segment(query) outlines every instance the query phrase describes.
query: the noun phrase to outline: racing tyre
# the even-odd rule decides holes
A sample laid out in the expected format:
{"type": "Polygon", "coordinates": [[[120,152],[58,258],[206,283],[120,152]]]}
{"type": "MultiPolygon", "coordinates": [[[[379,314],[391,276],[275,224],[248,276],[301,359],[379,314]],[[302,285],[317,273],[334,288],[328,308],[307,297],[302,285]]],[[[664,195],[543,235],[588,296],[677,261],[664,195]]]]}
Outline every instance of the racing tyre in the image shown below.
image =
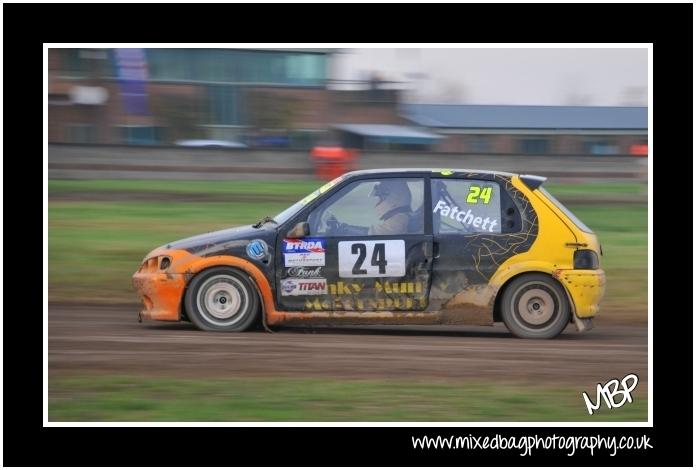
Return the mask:
{"type": "Polygon", "coordinates": [[[508,330],[517,337],[531,339],[550,339],[556,337],[565,329],[571,318],[570,305],[563,287],[554,279],[547,275],[541,274],[525,274],[512,281],[505,290],[501,302],[501,308],[502,318],[508,330]]]}
{"type": "Polygon", "coordinates": [[[218,267],[206,270],[198,274],[191,282],[185,294],[185,306],[189,318],[200,330],[215,331],[243,331],[251,327],[259,317],[259,300],[257,292],[252,282],[247,275],[233,268],[218,267]]]}

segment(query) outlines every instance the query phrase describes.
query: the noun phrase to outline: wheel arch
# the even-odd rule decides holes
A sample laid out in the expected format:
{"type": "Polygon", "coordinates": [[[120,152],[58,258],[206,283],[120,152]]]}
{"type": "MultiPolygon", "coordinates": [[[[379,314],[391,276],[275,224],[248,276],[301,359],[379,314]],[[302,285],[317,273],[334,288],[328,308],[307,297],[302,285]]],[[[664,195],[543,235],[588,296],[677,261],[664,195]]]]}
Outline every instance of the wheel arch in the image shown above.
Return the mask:
{"type": "Polygon", "coordinates": [[[180,299],[180,303],[182,316],[187,314],[184,300],[192,280],[200,274],[211,269],[223,267],[235,269],[248,277],[254,287],[260,302],[262,323],[266,326],[266,317],[269,307],[274,310],[274,303],[272,290],[269,282],[263,272],[252,263],[242,258],[226,255],[204,258],[200,258],[189,265],[184,273],[185,279],[185,285],[180,299]]]}
{"type": "Polygon", "coordinates": [[[575,323],[575,308],[572,296],[570,294],[564,285],[554,277],[552,272],[548,272],[543,270],[530,270],[516,273],[505,280],[496,293],[493,311],[494,322],[502,322],[502,317],[501,304],[505,291],[514,280],[522,276],[532,274],[537,274],[546,276],[560,287],[565,294],[571,311],[571,322],[575,323]]]}

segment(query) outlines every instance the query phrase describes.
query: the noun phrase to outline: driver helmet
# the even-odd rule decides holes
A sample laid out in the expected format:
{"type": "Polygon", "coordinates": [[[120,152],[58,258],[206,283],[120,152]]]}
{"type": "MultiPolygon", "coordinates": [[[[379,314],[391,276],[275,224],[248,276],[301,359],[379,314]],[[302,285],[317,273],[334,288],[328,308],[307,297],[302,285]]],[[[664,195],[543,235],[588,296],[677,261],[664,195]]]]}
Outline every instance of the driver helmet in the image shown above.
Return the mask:
{"type": "Polygon", "coordinates": [[[411,193],[406,182],[400,179],[387,179],[376,184],[368,196],[377,197],[376,209],[377,215],[380,219],[388,212],[396,208],[407,206],[410,211],[411,201],[411,193]]]}

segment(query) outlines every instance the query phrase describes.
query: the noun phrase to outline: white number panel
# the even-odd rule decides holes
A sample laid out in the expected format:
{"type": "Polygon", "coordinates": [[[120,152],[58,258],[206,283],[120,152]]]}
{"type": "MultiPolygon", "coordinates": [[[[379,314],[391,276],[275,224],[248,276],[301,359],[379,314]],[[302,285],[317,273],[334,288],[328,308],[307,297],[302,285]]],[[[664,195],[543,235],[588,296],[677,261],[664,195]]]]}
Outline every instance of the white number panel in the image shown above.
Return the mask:
{"type": "Polygon", "coordinates": [[[405,276],[405,240],[375,240],[373,241],[343,241],[338,243],[339,277],[356,278],[399,277],[405,276]]]}

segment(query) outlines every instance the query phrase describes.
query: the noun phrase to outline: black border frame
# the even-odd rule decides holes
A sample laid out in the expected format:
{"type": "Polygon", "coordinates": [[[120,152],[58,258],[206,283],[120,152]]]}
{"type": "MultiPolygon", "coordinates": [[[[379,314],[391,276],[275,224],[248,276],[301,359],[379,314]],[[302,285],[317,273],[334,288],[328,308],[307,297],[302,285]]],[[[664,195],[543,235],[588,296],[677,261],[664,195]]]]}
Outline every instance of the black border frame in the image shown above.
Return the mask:
{"type": "MultiPolygon", "coordinates": [[[[669,193],[682,209],[691,206],[688,191],[658,166],[685,173],[692,163],[683,136],[692,136],[692,60],[693,4],[564,4],[370,5],[76,4],[4,4],[4,92],[7,114],[5,122],[5,237],[4,344],[4,464],[15,466],[243,465],[409,465],[549,465],[692,466],[692,388],[693,316],[668,302],[654,303],[654,426],[650,428],[427,428],[423,431],[406,428],[43,428],[42,411],[42,298],[37,295],[42,227],[35,212],[27,213],[29,199],[41,199],[39,146],[40,60],[43,43],[72,42],[294,42],[472,42],[652,43],[654,48],[654,114],[659,124],[653,130],[659,147],[654,164],[655,195],[669,193]],[[533,457],[519,457],[516,451],[413,450],[409,436],[416,434],[466,435],[470,432],[476,435],[506,434],[571,435],[650,435],[653,450],[605,455],[567,457],[563,452],[537,452],[533,457]],[[213,453],[201,451],[211,441],[228,443],[229,452],[213,453]],[[331,28],[322,27],[322,21],[330,22],[331,28]],[[682,378],[673,371],[679,365],[682,378]]],[[[670,240],[654,225],[654,271],[669,274],[654,277],[654,299],[692,293],[690,263],[684,250],[674,254],[674,246],[688,244],[672,233],[670,240]]]]}

